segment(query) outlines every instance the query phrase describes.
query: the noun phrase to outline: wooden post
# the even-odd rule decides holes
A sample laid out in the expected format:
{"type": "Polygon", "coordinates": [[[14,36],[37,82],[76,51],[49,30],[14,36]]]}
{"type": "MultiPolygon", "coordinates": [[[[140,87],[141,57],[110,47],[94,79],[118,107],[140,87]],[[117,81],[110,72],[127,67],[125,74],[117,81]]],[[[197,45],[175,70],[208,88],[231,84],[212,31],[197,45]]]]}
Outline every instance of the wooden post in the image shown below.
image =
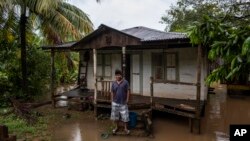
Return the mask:
{"type": "Polygon", "coordinates": [[[93,67],[94,81],[94,113],[96,117],[97,115],[97,76],[96,78],[97,72],[96,74],[97,70],[97,53],[96,49],[93,49],[93,67]]]}
{"type": "MultiPolygon", "coordinates": [[[[202,49],[201,48],[201,44],[199,44],[198,47],[197,62],[197,77],[196,96],[197,103],[196,108],[196,117],[199,121],[198,120],[198,124],[200,124],[200,108],[201,100],[200,102],[201,98],[201,81],[200,83],[201,79],[201,61],[202,57],[201,56],[202,52],[201,54],[202,49]]],[[[198,128],[199,135],[200,133],[200,125],[198,125],[199,130],[198,128]]]]}
{"type": "Polygon", "coordinates": [[[151,109],[153,108],[153,77],[150,77],[150,95],[151,93],[150,97],[151,109]]]}
{"type": "Polygon", "coordinates": [[[123,76],[125,79],[126,73],[126,47],[122,47],[122,70],[123,76]]]}
{"type": "Polygon", "coordinates": [[[52,105],[54,109],[55,107],[55,98],[54,100],[55,92],[55,66],[54,59],[55,53],[54,49],[51,49],[51,95],[52,105]]]}
{"type": "Polygon", "coordinates": [[[4,125],[0,125],[0,141],[6,138],[8,138],[8,128],[4,125]]]}
{"type": "Polygon", "coordinates": [[[80,85],[80,80],[81,68],[82,64],[81,66],[82,62],[81,57],[81,50],[79,53],[79,63],[78,68],[79,66],[78,71],[78,75],[77,84],[80,85]]]}
{"type": "Polygon", "coordinates": [[[8,131],[8,127],[4,125],[0,125],[0,141],[16,141],[17,140],[15,135],[9,135],[8,131]]]}

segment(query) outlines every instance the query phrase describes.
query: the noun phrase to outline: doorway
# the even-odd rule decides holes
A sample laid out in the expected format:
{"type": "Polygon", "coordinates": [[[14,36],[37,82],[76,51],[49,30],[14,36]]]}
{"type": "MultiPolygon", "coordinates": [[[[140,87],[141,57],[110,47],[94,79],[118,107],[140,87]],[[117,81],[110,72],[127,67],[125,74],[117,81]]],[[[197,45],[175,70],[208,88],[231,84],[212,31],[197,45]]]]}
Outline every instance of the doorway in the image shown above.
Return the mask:
{"type": "Polygon", "coordinates": [[[126,61],[125,74],[125,78],[129,83],[130,85],[131,83],[131,74],[130,76],[131,72],[130,69],[131,71],[131,58],[130,54],[126,54],[126,61]]]}
{"type": "Polygon", "coordinates": [[[140,61],[141,63],[140,58],[140,54],[131,54],[131,58],[130,56],[131,60],[131,92],[134,94],[140,94],[141,92],[141,74],[140,65],[141,67],[140,61]]]}

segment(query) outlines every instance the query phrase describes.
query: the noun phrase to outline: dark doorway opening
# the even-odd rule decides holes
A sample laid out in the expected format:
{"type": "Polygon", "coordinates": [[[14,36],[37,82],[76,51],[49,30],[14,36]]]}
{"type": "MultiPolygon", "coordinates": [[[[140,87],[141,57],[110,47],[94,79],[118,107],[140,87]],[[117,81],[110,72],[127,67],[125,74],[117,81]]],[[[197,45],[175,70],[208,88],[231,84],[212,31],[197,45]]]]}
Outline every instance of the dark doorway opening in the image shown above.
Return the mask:
{"type": "Polygon", "coordinates": [[[125,74],[125,78],[130,84],[130,74],[131,62],[131,58],[130,54],[126,54],[126,61],[125,74]]]}

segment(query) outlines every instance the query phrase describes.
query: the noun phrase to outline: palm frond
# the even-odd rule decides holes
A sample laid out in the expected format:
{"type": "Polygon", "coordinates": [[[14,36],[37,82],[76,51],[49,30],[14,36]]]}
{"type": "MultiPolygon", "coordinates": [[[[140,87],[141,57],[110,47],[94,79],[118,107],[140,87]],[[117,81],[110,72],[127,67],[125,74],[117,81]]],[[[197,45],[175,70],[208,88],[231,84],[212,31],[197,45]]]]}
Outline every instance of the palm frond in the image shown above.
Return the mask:
{"type": "Polygon", "coordinates": [[[60,40],[60,35],[59,35],[57,30],[50,25],[52,24],[48,23],[44,22],[44,23],[41,27],[41,31],[43,35],[49,43],[56,44],[58,44],[62,42],[61,38],[60,40]]]}
{"type": "Polygon", "coordinates": [[[75,6],[68,3],[60,3],[60,6],[58,7],[58,11],[73,24],[76,29],[79,30],[82,35],[85,35],[93,31],[93,24],[86,13],[85,13],[81,10],[75,6]]]}
{"type": "Polygon", "coordinates": [[[0,0],[0,9],[2,10],[3,9],[7,9],[5,8],[10,9],[8,8],[13,7],[13,4],[16,3],[16,0],[0,0]]]}
{"type": "MultiPolygon", "coordinates": [[[[49,23],[50,30],[51,29],[53,29],[53,33],[52,35],[54,39],[56,39],[53,35],[58,35],[62,41],[66,41],[79,39],[84,35],[85,35],[93,30],[93,25],[89,18],[87,14],[86,14],[78,8],[74,6],[67,3],[62,2],[58,5],[58,9],[51,9],[49,13],[47,14],[37,14],[39,18],[40,16],[41,21],[40,25],[43,26],[44,23],[47,27],[49,23]]],[[[47,32],[51,34],[49,30],[42,30],[43,32],[47,32]]],[[[44,35],[48,35],[47,33],[43,33],[44,35]]]]}
{"type": "Polygon", "coordinates": [[[31,12],[47,14],[49,13],[51,9],[54,9],[58,7],[58,5],[61,0],[26,0],[26,4],[25,5],[29,8],[31,12]]]}

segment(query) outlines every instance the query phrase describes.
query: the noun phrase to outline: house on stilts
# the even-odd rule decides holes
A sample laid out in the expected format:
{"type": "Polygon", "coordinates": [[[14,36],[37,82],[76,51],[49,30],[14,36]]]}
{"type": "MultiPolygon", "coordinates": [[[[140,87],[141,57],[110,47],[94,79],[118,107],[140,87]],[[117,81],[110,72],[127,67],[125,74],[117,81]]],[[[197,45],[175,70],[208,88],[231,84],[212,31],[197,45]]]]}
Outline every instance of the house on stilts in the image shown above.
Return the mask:
{"type": "Polygon", "coordinates": [[[166,112],[189,118],[191,132],[195,121],[200,133],[200,121],[207,96],[208,89],[204,81],[208,73],[208,69],[207,50],[200,45],[192,45],[186,34],[173,32],[165,32],[140,26],[122,30],[118,30],[105,25],[100,25],[100,27],[79,41],[53,46],[44,46],[43,49],[51,50],[52,73],[51,74],[52,82],[51,86],[52,90],[52,99],[55,103],[60,99],[59,95],[66,95],[69,100],[79,99],[83,102],[93,103],[96,115],[99,108],[110,108],[110,93],[112,81],[114,80],[115,69],[121,69],[125,78],[130,84],[132,97],[129,106],[132,109],[146,108],[159,111],[166,112]],[[81,87],[62,94],[55,94],[54,89],[55,70],[54,67],[54,54],[58,51],[78,51],[80,56],[78,82],[81,87]],[[94,97],[92,99],[86,98],[90,96],[94,97]]]}

